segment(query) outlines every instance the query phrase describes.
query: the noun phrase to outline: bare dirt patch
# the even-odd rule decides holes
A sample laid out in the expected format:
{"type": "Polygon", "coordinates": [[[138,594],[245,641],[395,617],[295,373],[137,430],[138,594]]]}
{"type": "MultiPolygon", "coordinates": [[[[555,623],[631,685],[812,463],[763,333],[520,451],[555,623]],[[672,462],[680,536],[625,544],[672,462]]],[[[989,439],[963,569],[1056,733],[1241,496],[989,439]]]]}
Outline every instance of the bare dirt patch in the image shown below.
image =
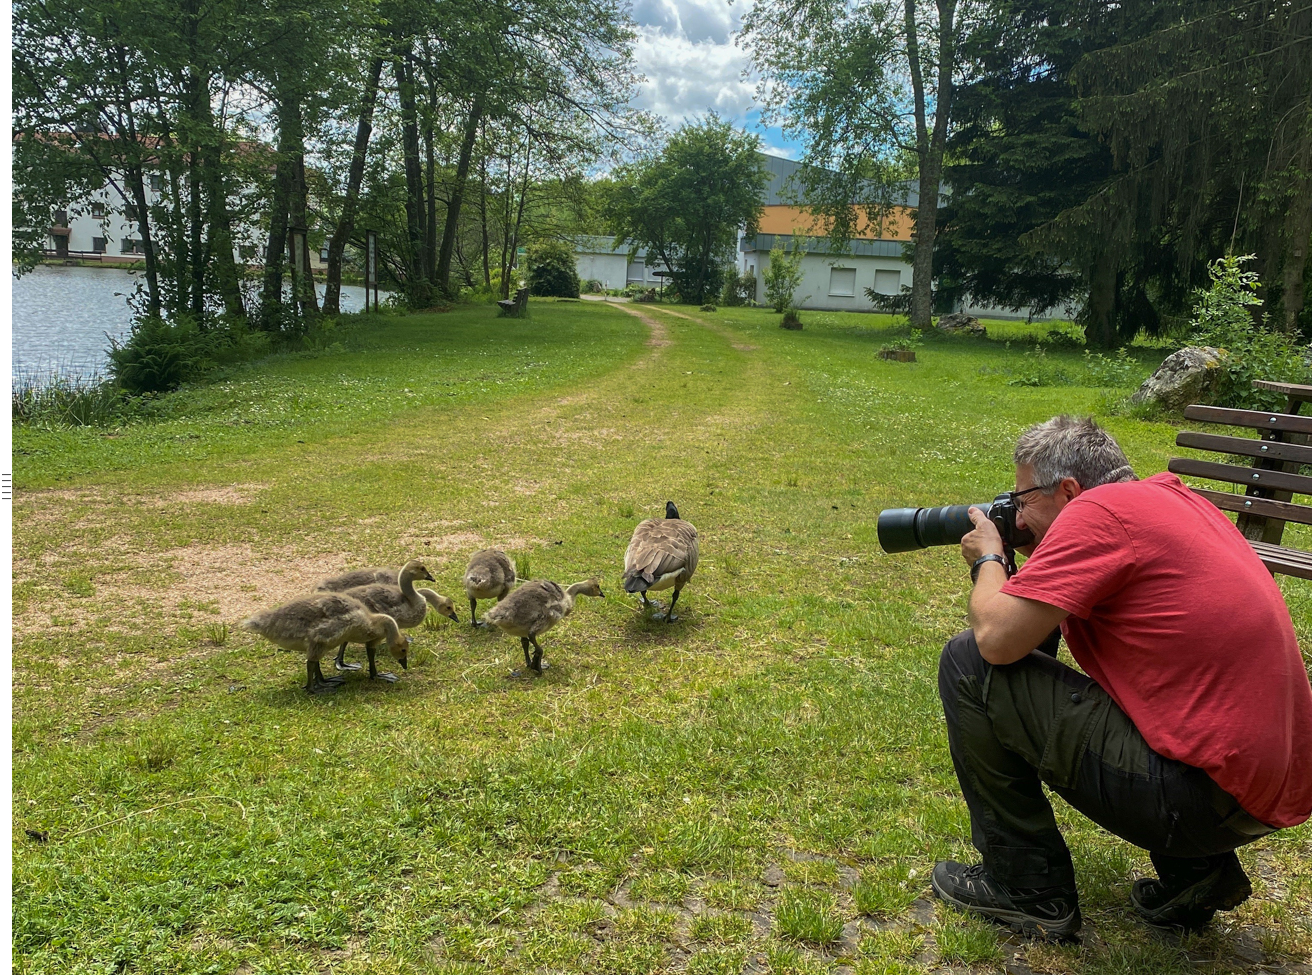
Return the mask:
{"type": "Polygon", "coordinates": [[[672,345],[667,326],[656,318],[642,311],[627,304],[618,304],[620,309],[637,317],[647,325],[650,331],[650,335],[646,343],[650,347],[657,348],[672,345]]]}

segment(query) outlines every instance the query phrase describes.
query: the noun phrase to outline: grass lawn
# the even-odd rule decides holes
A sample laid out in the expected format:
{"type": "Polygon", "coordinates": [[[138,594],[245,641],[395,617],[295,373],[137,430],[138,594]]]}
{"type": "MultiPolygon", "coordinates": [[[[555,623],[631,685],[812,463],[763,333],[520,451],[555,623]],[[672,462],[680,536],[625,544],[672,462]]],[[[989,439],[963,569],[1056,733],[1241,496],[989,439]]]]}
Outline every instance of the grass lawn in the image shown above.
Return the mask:
{"type": "MultiPolygon", "coordinates": [[[[1079,350],[1029,354],[1026,325],[1008,324],[997,341],[927,336],[913,365],[876,358],[893,325],[880,316],[804,313],[805,331],[785,332],[770,312],[534,301],[531,321],[497,319],[487,306],[428,316],[357,318],[317,353],[271,359],[159,401],[156,420],[107,432],[14,429],[13,952],[19,973],[577,972],[598,975],[953,971],[1079,973],[1297,971],[1312,960],[1312,826],[1284,831],[1241,851],[1257,895],[1204,933],[1180,940],[1152,934],[1131,917],[1127,890],[1148,863],[1144,853],[1099,831],[1055,799],[1078,870],[1087,928],[1080,945],[1024,943],[933,902],[927,876],[936,858],[974,858],[935,695],[939,648],[963,623],[969,579],[955,549],[886,557],[876,546],[875,517],[883,506],[982,501],[1011,486],[1010,449],[1025,426],[1062,411],[1099,413],[1142,473],[1164,470],[1175,428],[1110,411],[1166,352],[1135,348],[1127,360],[1089,363],[1079,350]],[[414,632],[411,668],[396,685],[351,678],[335,695],[305,695],[303,662],[238,629],[240,619],[301,592],[320,574],[422,556],[463,622],[432,619],[414,632]],[[532,577],[568,582],[599,575],[609,598],[586,600],[542,641],[550,667],[542,678],[511,677],[519,641],[470,630],[460,580],[468,555],[489,544],[506,548],[532,577]],[[625,545],[637,520],[660,515],[668,498],[700,529],[703,560],[672,625],[643,620],[618,585],[625,545]]],[[[1306,654],[1312,651],[1312,585],[1280,577],[1306,654]]]]}

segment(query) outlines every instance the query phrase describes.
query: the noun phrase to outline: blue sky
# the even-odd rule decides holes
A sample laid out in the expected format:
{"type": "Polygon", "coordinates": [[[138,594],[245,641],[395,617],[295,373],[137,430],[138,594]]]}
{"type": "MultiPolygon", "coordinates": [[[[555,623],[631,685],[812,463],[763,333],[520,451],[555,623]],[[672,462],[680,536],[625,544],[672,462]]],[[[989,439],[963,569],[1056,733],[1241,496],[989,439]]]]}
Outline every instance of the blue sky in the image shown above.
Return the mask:
{"type": "Polygon", "coordinates": [[[754,97],[757,79],[751,72],[747,55],[736,45],[734,35],[751,0],[739,0],[731,6],[726,0],[634,0],[633,15],[640,31],[635,53],[638,70],[647,78],[635,100],[637,106],[655,112],[673,129],[686,119],[701,116],[711,110],[761,136],[765,152],[796,158],[801,148],[775,127],[767,128],[760,125],[760,111],[754,97]]]}

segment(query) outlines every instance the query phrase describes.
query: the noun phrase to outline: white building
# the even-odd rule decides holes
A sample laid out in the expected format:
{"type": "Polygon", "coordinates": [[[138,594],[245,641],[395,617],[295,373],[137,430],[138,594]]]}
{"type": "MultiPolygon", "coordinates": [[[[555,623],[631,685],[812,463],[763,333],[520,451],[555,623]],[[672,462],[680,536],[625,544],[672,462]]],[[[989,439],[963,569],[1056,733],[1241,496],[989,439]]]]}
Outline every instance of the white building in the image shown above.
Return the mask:
{"type": "MultiPolygon", "coordinates": [[[[879,310],[866,289],[880,295],[898,295],[912,284],[912,266],[906,252],[914,227],[914,212],[918,204],[918,184],[910,180],[895,187],[897,202],[881,220],[865,221],[856,228],[859,235],[840,253],[831,248],[824,221],[796,202],[802,195],[802,187],[795,179],[803,164],[781,157],[759,154],[770,177],[757,234],[740,236],[737,257],[739,273],[751,273],[756,279],[756,303],[765,304],[764,275],[770,264],[770,251],[777,245],[791,251],[796,236],[806,236],[805,253],[800,266],[802,281],[795,294],[794,304],[803,309],[859,311],[879,310]]],[[[609,237],[581,237],[575,242],[580,280],[596,279],[609,289],[637,283],[655,287],[660,279],[647,264],[644,250],[630,263],[626,246],[615,247],[609,237]]],[[[963,302],[953,310],[993,318],[1026,318],[1027,312],[963,302]]],[[[1074,308],[1056,309],[1053,314],[1065,318],[1073,316],[1074,308]]]]}
{"type": "Polygon", "coordinates": [[[575,239],[576,263],[580,282],[599,281],[605,289],[622,289],[631,285],[660,288],[664,277],[660,272],[666,270],[658,258],[650,260],[646,248],[638,248],[635,256],[630,260],[630,248],[626,243],[615,245],[613,237],[581,236],[575,239]]]}

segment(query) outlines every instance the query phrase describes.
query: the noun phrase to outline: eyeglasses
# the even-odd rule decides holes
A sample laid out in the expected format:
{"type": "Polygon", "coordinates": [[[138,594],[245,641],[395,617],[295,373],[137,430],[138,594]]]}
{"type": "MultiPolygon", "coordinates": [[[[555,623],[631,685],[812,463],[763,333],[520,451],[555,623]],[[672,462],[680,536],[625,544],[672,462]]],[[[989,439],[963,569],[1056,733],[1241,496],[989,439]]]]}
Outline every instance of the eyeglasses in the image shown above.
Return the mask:
{"type": "Polygon", "coordinates": [[[1016,508],[1017,512],[1023,511],[1026,503],[1020,500],[1023,496],[1038,491],[1046,492],[1055,489],[1060,482],[1052,484],[1035,486],[1021,491],[1008,492],[1008,497],[1011,502],[1016,508]]]}

